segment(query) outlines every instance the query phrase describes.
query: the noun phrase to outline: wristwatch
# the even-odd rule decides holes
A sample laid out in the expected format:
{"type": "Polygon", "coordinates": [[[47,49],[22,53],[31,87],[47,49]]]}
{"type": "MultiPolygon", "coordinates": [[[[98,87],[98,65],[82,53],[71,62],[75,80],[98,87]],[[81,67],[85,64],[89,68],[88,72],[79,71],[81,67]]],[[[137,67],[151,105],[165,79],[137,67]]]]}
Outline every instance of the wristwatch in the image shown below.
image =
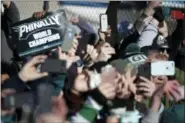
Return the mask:
{"type": "Polygon", "coordinates": [[[81,60],[80,60],[76,61],[77,68],[78,67],[82,67],[84,64],[85,63],[81,60]]]}

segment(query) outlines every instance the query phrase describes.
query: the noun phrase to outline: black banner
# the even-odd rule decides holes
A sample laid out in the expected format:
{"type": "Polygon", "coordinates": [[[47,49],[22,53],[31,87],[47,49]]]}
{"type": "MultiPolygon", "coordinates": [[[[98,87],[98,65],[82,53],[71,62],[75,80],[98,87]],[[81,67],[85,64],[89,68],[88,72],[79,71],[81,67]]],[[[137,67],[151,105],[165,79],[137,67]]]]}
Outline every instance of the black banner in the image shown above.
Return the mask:
{"type": "Polygon", "coordinates": [[[22,57],[30,55],[34,55],[40,53],[49,49],[51,49],[60,45],[63,43],[63,38],[65,34],[67,27],[68,23],[65,12],[62,10],[58,10],[57,12],[51,13],[45,16],[38,20],[39,19],[33,18],[34,17],[24,20],[12,25],[11,30],[12,28],[12,37],[13,41],[16,41],[16,46],[18,53],[19,57],[22,57]]]}

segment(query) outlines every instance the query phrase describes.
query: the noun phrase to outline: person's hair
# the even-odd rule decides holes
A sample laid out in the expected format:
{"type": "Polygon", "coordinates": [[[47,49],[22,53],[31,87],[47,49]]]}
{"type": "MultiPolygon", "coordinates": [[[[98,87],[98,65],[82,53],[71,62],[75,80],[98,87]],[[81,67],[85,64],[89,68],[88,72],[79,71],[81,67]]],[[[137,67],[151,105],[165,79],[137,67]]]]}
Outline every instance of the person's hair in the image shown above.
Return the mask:
{"type": "Polygon", "coordinates": [[[154,51],[150,50],[152,51],[149,51],[148,56],[153,55],[154,53],[154,57],[151,59],[148,60],[152,61],[153,59],[158,60],[166,60],[164,61],[168,60],[168,56],[166,56],[166,55],[162,53],[162,54],[158,51],[152,50],[154,51]]]}
{"type": "Polygon", "coordinates": [[[164,18],[163,12],[161,7],[158,7],[154,9],[155,11],[154,15],[153,16],[158,22],[159,20],[159,27],[163,27],[164,26],[164,22],[165,16],[164,18]]]}
{"type": "Polygon", "coordinates": [[[99,73],[101,73],[101,69],[107,65],[109,64],[106,62],[98,62],[94,64],[94,65],[89,68],[89,70],[93,70],[91,71],[95,70],[99,73]]]}
{"type": "Polygon", "coordinates": [[[160,53],[159,50],[159,48],[150,46],[146,46],[141,48],[141,52],[142,52],[146,55],[148,56],[149,54],[154,53],[160,53]]]}
{"type": "Polygon", "coordinates": [[[159,54],[161,53],[157,50],[149,50],[147,55],[149,56],[150,55],[155,54],[159,54]]]}
{"type": "Polygon", "coordinates": [[[168,60],[168,57],[165,55],[160,53],[156,55],[156,59],[163,60],[168,60]]]}
{"type": "Polygon", "coordinates": [[[15,67],[11,64],[9,64],[9,63],[5,61],[1,61],[1,74],[8,74],[10,76],[14,74],[16,74],[16,72],[17,72],[15,67]]]}

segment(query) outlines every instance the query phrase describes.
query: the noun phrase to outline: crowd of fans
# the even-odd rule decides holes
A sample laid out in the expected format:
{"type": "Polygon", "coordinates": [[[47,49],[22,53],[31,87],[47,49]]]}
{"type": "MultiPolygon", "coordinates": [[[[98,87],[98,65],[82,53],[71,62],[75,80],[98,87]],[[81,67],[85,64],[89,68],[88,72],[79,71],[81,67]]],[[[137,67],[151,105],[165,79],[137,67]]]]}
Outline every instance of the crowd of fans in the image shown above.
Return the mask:
{"type": "MultiPolygon", "coordinates": [[[[115,47],[114,42],[111,37],[111,26],[105,33],[99,30],[97,35],[93,27],[86,21],[78,17],[72,17],[70,20],[71,25],[78,27],[80,31],[74,38],[73,44],[71,48],[68,52],[63,52],[61,46],[46,54],[41,54],[33,57],[21,66],[11,62],[15,56],[13,41],[11,38],[10,24],[14,23],[20,20],[18,9],[12,1],[3,1],[4,9],[2,16],[1,40],[2,46],[6,52],[2,52],[1,71],[1,99],[14,93],[35,92],[40,84],[46,83],[54,87],[52,102],[52,108],[50,112],[38,114],[35,107],[34,112],[35,123],[62,123],[66,122],[79,123],[99,122],[114,123],[176,123],[184,123],[184,99],[185,65],[185,40],[183,31],[185,27],[183,27],[184,20],[177,20],[177,27],[171,36],[168,33],[168,27],[163,14],[161,7],[159,7],[159,2],[148,2],[147,8],[145,8],[142,14],[133,25],[133,28],[125,27],[128,33],[121,37],[119,46],[115,47]],[[157,61],[170,61],[175,61],[176,65],[176,72],[174,76],[151,76],[147,78],[138,74],[138,68],[150,63],[157,61]],[[42,73],[37,70],[37,65],[44,62],[49,57],[67,61],[67,74],[60,74],[42,73]],[[53,53],[55,50],[55,56],[53,53]]],[[[23,119],[23,114],[20,109],[1,109],[1,121],[4,123],[11,123],[23,119]]],[[[33,17],[39,17],[48,13],[46,11],[33,14],[33,17]]],[[[23,123],[31,122],[30,120],[23,123]]]]}

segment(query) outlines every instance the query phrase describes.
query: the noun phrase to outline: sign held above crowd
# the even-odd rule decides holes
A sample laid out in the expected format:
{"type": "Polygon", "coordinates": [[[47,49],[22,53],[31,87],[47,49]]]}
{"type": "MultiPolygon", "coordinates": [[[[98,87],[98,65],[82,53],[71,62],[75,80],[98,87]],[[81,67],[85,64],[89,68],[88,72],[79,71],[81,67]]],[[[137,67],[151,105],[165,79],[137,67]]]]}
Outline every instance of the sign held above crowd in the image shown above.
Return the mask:
{"type": "Polygon", "coordinates": [[[39,19],[35,18],[32,17],[21,21],[12,25],[11,30],[12,28],[12,38],[16,43],[16,47],[19,57],[24,57],[30,55],[35,55],[48,50],[56,47],[62,45],[64,36],[67,28],[68,27],[68,23],[65,12],[62,10],[58,10],[58,11],[51,13],[50,13],[39,19]]]}

